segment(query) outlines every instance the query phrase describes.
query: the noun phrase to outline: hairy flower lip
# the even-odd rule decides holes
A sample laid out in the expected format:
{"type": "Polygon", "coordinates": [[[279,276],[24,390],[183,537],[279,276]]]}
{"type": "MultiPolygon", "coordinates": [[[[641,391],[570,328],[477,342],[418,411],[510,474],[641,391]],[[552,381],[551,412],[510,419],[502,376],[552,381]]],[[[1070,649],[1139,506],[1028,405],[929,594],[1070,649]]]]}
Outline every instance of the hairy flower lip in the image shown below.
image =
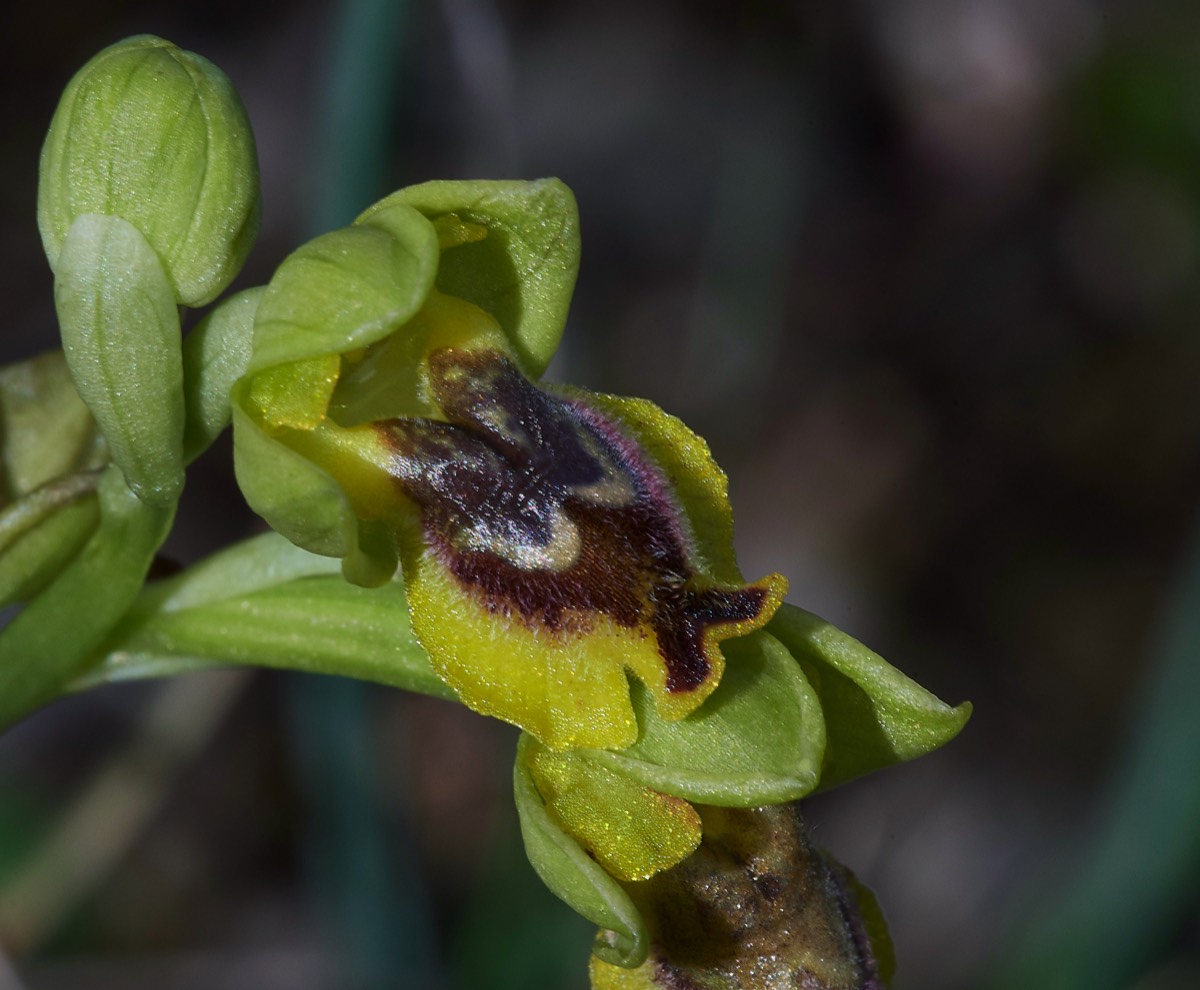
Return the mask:
{"type": "Polygon", "coordinates": [[[677,511],[662,479],[615,424],[579,399],[561,400],[530,385],[508,359],[494,352],[444,349],[430,355],[431,372],[447,423],[408,419],[375,425],[394,455],[397,486],[422,507],[427,539],[437,558],[490,611],[558,635],[587,635],[598,612],[624,628],[649,627],[667,669],[665,687],[670,695],[698,690],[714,670],[715,626],[756,627],[767,622],[781,593],[777,578],[741,589],[698,587],[677,511]],[[478,384],[487,379],[494,401],[478,384]]]}
{"type": "Polygon", "coordinates": [[[782,599],[786,583],[777,574],[752,585],[727,586],[696,569],[690,533],[664,474],[612,416],[591,406],[585,393],[556,394],[533,385],[507,354],[492,349],[451,347],[432,350],[427,357],[431,397],[445,420],[409,418],[377,423],[373,428],[394,459],[390,472],[400,496],[418,505],[425,552],[404,556],[416,631],[433,655],[435,667],[469,704],[517,723],[554,748],[581,746],[624,749],[637,735],[622,669],[629,669],[649,687],[664,718],[681,719],[712,692],[725,668],[718,642],[763,626],[782,599]],[[509,655],[485,660],[495,642],[502,643],[509,655]],[[447,631],[458,622],[458,637],[447,631]]]}

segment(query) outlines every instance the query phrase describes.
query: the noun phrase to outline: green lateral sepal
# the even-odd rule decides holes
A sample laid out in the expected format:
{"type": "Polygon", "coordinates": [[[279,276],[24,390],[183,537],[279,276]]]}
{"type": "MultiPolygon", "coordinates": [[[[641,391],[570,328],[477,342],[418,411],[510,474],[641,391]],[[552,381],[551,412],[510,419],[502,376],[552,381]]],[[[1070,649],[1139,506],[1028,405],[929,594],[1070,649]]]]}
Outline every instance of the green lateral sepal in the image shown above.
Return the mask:
{"type": "Polygon", "coordinates": [[[972,711],[969,701],[950,707],[862,644],[824,620],[797,607],[784,604],[766,628],[788,648],[804,668],[818,694],[828,730],[828,744],[819,789],[826,790],[871,771],[916,758],[945,744],[962,730],[972,711]]]}
{"type": "Polygon", "coordinates": [[[825,747],[826,728],[819,701],[798,663],[776,638],[760,631],[720,643],[728,662],[719,687],[699,709],[680,721],[668,722],[659,717],[645,689],[635,683],[633,697],[640,731],[637,742],[623,751],[583,750],[584,757],[615,769],[663,793],[709,805],[751,807],[793,800],[810,793],[817,785],[825,747]]]}
{"type": "Polygon", "coordinates": [[[594,954],[605,961],[624,967],[637,966],[646,959],[649,947],[644,921],[623,888],[584,851],[577,840],[566,832],[548,812],[532,778],[527,761],[532,738],[523,733],[519,741],[514,769],[514,791],[524,844],[529,861],[548,888],[580,915],[596,924],[601,930],[593,947],[594,954]]]}

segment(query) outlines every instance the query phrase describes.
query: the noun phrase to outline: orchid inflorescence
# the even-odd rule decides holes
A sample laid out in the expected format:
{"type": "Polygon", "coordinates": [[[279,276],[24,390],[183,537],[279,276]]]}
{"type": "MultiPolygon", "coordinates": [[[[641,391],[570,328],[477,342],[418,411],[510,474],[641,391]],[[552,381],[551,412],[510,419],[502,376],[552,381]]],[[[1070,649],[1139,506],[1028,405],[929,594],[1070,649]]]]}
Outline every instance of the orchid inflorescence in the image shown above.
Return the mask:
{"type": "Polygon", "coordinates": [[[183,339],[179,312],[215,301],[242,267],[258,225],[258,179],[252,132],[236,92],[218,68],[158,38],[140,35],[103,50],[73,78],[54,117],[42,157],[38,220],[54,279],[64,349],[0,371],[5,493],[0,519],[0,595],[22,608],[0,636],[0,727],[69,692],[112,681],[242,663],[340,674],[438,695],[521,727],[513,781],[527,856],[549,889],[599,927],[591,973],[594,988],[883,987],[891,966],[886,931],[872,897],[846,870],[810,846],[794,801],[946,743],[966,722],[970,706],[948,707],[845,633],[783,600],[788,583],[777,573],[748,583],[737,567],[726,481],[703,440],[652,403],[539,382],[562,336],[579,262],[578,216],[572,194],[559,180],[435,182],[404,188],[367,208],[353,224],[306,242],[283,261],[268,284],[219,299],[183,339]],[[146,579],[174,517],[187,467],[232,421],[236,477],[247,502],[272,529],[163,579],[146,579]],[[78,601],[90,603],[70,624],[60,617],[78,601]]]}

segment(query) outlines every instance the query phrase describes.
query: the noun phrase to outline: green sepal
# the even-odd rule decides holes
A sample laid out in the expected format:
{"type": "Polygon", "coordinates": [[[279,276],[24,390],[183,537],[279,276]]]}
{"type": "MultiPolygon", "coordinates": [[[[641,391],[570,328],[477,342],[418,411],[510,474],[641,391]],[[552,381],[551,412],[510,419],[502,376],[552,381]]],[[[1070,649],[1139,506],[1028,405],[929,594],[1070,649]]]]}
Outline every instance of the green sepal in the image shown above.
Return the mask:
{"type": "Polygon", "coordinates": [[[282,262],[263,295],[255,319],[254,350],[248,371],[252,373],[260,369],[363,348],[389,335],[415,315],[432,289],[438,265],[438,240],[433,226],[417,211],[402,206],[388,212],[386,225],[362,225],[334,230],[302,245],[282,262]]]}
{"type": "Polygon", "coordinates": [[[963,728],[972,711],[969,701],[950,707],[853,638],[822,619],[795,606],[784,604],[766,628],[800,661],[817,692],[826,720],[828,739],[819,788],[824,791],[866,773],[920,756],[945,744],[963,728]]]}
{"type": "Polygon", "coordinates": [[[402,582],[394,581],[374,589],[359,588],[341,579],[338,560],[305,552],[275,533],[267,533],[223,550],[174,577],[149,585],[100,647],[95,663],[70,686],[77,691],[102,684],[235,665],[248,665],[351,677],[456,701],[453,692],[433,673],[426,654],[411,632],[402,582]]]}
{"type": "Polygon", "coordinates": [[[79,394],[94,417],[108,445],[113,462],[121,468],[131,489],[144,501],[163,508],[177,500],[184,482],[183,445],[184,411],[180,324],[172,287],[154,249],[133,225],[117,217],[86,213],[74,221],[61,247],[55,281],[55,300],[67,363],[79,394]]]}
{"type": "Polygon", "coordinates": [[[274,529],[299,546],[314,553],[334,557],[344,557],[351,545],[348,537],[356,532],[357,521],[341,488],[333,478],[310,460],[266,433],[255,418],[243,409],[242,393],[248,385],[245,379],[236,386],[232,408],[234,469],[239,486],[249,506],[274,529]]]}
{"type": "Polygon", "coordinates": [[[533,739],[522,732],[518,745],[514,769],[514,792],[526,854],[535,871],[550,890],[574,910],[601,928],[592,950],[599,959],[624,967],[639,966],[649,954],[649,944],[644,920],[624,889],[585,852],[576,840],[564,831],[549,814],[527,767],[527,749],[533,739]]]}
{"type": "Polygon", "coordinates": [[[786,802],[807,795],[817,786],[824,752],[826,728],[819,700],[794,658],[778,640],[762,631],[720,643],[728,662],[721,682],[711,697],[696,711],[679,722],[665,722],[658,716],[646,690],[635,681],[632,694],[639,725],[638,741],[625,751],[581,750],[587,758],[621,772],[658,791],[711,806],[752,807],[786,802]]]}
{"type": "Polygon", "coordinates": [[[8,505],[50,481],[103,466],[107,459],[107,453],[90,412],[80,398],[73,382],[62,351],[55,350],[0,369],[0,505],[8,505]]]}
{"type": "Polygon", "coordinates": [[[138,228],[160,258],[178,304],[197,307],[214,299],[238,273],[253,243],[259,224],[258,166],[252,131],[241,101],[226,75],[205,59],[154,36],[140,35],[114,44],[94,56],[69,82],[56,110],[42,151],[38,195],[38,222],[50,267],[58,273],[64,241],[77,218],[92,212],[121,218],[138,228]]]}
{"type": "Polygon", "coordinates": [[[382,215],[399,204],[410,205],[432,220],[452,214],[461,222],[486,228],[486,237],[463,236],[443,253],[437,276],[438,290],[478,305],[498,320],[532,378],[543,373],[560,342],[579,267],[580,249],[578,209],[573,195],[567,186],[555,178],[532,181],[432,181],[399,190],[367,209],[355,223],[377,223],[382,215]]]}
{"type": "Polygon", "coordinates": [[[245,372],[251,358],[255,314],[265,288],[260,286],[240,292],[223,300],[194,327],[183,342],[182,353],[185,409],[186,415],[183,444],[185,462],[190,462],[201,454],[229,424],[231,419],[231,393],[234,384],[245,372]]]}
{"type": "Polygon", "coordinates": [[[97,488],[101,522],[82,549],[0,634],[0,728],[6,727],[59,695],[71,679],[79,675],[93,657],[97,647],[136,598],[156,552],[169,531],[174,514],[174,503],[162,508],[145,503],[130,490],[116,466],[106,469],[97,488]]]}

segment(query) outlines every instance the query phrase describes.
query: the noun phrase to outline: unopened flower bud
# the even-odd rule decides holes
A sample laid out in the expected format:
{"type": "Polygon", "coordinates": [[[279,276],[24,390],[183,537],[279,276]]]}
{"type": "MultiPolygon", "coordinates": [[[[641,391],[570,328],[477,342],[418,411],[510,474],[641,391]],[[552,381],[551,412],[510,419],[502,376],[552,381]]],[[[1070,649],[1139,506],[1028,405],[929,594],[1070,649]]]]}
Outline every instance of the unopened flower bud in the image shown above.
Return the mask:
{"type": "Polygon", "coordinates": [[[38,215],[39,226],[50,265],[57,273],[60,250],[75,219],[86,213],[116,216],[134,226],[152,246],[167,273],[178,304],[196,307],[212,300],[229,284],[245,260],[259,226],[258,159],[245,109],[227,77],[208,61],[155,36],[139,35],[114,44],[91,59],[68,84],[54,116],[41,157],[38,215]]]}

